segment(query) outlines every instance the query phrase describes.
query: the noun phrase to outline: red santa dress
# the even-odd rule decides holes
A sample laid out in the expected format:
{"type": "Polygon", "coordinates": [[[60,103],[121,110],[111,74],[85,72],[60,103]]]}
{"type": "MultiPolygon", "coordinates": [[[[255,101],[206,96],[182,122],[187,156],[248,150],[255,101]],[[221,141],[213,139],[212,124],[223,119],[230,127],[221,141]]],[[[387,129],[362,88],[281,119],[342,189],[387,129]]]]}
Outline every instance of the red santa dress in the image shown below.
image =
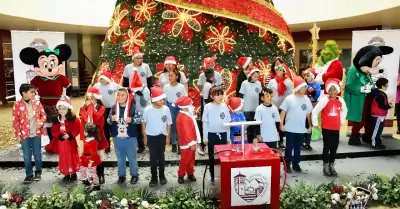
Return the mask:
{"type": "Polygon", "coordinates": [[[179,165],[178,176],[183,178],[185,174],[189,175],[193,175],[194,173],[195,154],[195,150],[191,150],[191,146],[196,145],[199,140],[201,140],[200,135],[195,118],[195,116],[189,113],[181,110],[177,117],[176,122],[176,126],[178,138],[178,142],[181,150],[181,157],[179,165]]]}
{"type": "Polygon", "coordinates": [[[54,140],[50,141],[49,148],[55,151],[59,154],[59,170],[61,174],[66,175],[71,175],[76,173],[79,169],[80,165],[79,161],[78,146],[75,138],[79,135],[80,129],[80,122],[78,118],[73,121],[63,121],[59,120],[59,123],[53,123],[51,129],[54,140]],[[64,134],[68,134],[70,138],[66,139],[63,138],[64,134]]]}
{"type": "Polygon", "coordinates": [[[91,104],[90,105],[81,107],[79,113],[81,119],[80,138],[81,140],[85,140],[87,138],[84,134],[84,126],[89,122],[93,123],[98,127],[99,131],[100,140],[98,148],[98,150],[103,150],[109,147],[109,143],[106,139],[104,132],[104,122],[105,118],[104,117],[105,111],[105,107],[102,105],[96,108],[95,105],[91,104]]]}

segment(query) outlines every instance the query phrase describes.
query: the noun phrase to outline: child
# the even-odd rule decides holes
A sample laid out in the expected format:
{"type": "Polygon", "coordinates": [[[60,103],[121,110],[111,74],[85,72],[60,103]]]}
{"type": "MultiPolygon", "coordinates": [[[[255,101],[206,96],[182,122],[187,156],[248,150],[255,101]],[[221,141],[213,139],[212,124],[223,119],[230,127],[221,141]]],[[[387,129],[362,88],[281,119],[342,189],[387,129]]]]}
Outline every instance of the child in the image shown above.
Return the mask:
{"type": "Polygon", "coordinates": [[[323,174],[327,176],[337,176],[337,173],[334,168],[334,164],[337,150],[339,144],[339,140],[341,124],[345,123],[347,112],[347,108],[343,98],[337,96],[340,91],[340,84],[341,82],[337,79],[332,78],[327,80],[326,87],[328,95],[322,95],[319,101],[315,107],[312,112],[312,123],[314,127],[319,127],[318,118],[321,112],[322,131],[323,139],[323,174]]]}
{"type": "Polygon", "coordinates": [[[137,144],[137,137],[138,135],[137,124],[141,124],[142,120],[142,115],[138,109],[134,107],[134,100],[133,100],[129,90],[125,88],[120,88],[117,93],[117,101],[115,105],[111,110],[108,118],[108,122],[111,127],[111,132],[114,142],[115,151],[117,159],[118,165],[118,174],[119,178],[117,183],[121,184],[125,183],[126,179],[126,157],[129,161],[130,172],[131,176],[131,184],[136,184],[139,179],[138,168],[136,156],[137,144]]]}
{"type": "Polygon", "coordinates": [[[160,87],[153,87],[151,89],[152,105],[146,107],[143,116],[143,121],[145,125],[144,129],[147,136],[144,140],[148,147],[150,152],[151,180],[149,183],[149,187],[154,187],[158,184],[157,171],[157,166],[159,169],[159,174],[160,184],[164,185],[168,182],[165,176],[165,157],[164,153],[166,144],[169,144],[170,140],[170,132],[172,121],[171,115],[170,111],[168,107],[164,105],[164,100],[166,96],[160,87]]]}
{"type": "Polygon", "coordinates": [[[110,112],[111,107],[115,104],[116,98],[115,92],[121,87],[118,84],[112,81],[112,75],[110,70],[108,69],[107,69],[103,71],[99,77],[100,81],[96,83],[93,87],[98,89],[100,93],[101,97],[101,100],[105,108],[105,112],[104,117],[105,117],[104,130],[104,134],[107,141],[109,145],[105,150],[106,154],[110,152],[110,129],[109,125],[106,120],[110,112]]]}
{"type": "Polygon", "coordinates": [[[196,148],[196,144],[201,141],[200,133],[197,125],[196,116],[194,113],[193,101],[187,96],[182,96],[177,99],[176,103],[181,110],[177,117],[176,124],[178,137],[179,141],[179,145],[181,150],[181,157],[179,165],[178,176],[178,183],[183,185],[185,173],[186,175],[187,173],[189,181],[193,182],[197,180],[194,175],[194,168],[196,148]]]}
{"type": "Polygon", "coordinates": [[[99,135],[98,137],[99,129],[95,124],[91,123],[87,123],[84,128],[84,134],[85,138],[83,148],[83,152],[80,158],[80,179],[85,186],[91,186],[87,176],[87,172],[89,171],[91,177],[94,185],[93,190],[100,190],[99,178],[96,171],[96,167],[102,163],[100,155],[97,152],[99,144],[99,135]]]}
{"type": "Polygon", "coordinates": [[[385,92],[388,88],[388,80],[385,78],[379,78],[376,82],[376,88],[372,90],[370,94],[372,98],[371,111],[371,130],[375,130],[371,134],[371,139],[372,143],[371,144],[374,149],[385,149],[386,147],[382,143],[381,135],[384,127],[384,121],[388,113],[388,110],[393,107],[392,102],[388,102],[388,98],[385,92]]]}
{"type": "Polygon", "coordinates": [[[202,90],[203,100],[202,102],[204,107],[207,103],[213,102],[212,101],[212,99],[210,97],[210,93],[209,95],[210,90],[214,85],[215,77],[214,70],[210,69],[206,69],[208,70],[205,70],[204,74],[206,78],[206,82],[204,84],[202,90]]]}
{"type": "MultiPolygon", "coordinates": [[[[237,97],[233,97],[229,99],[228,99],[226,103],[231,112],[231,122],[242,122],[246,121],[245,117],[242,111],[243,107],[243,102],[241,98],[237,97]]],[[[234,126],[230,127],[230,142],[233,144],[241,144],[241,126],[234,126]]],[[[248,143],[247,137],[247,133],[244,134],[245,139],[245,143],[248,143]]]]}
{"type": "MultiPolygon", "coordinates": [[[[260,70],[257,68],[253,68],[248,75],[249,75],[248,79],[242,82],[241,87],[239,92],[240,96],[244,101],[243,107],[243,111],[246,118],[246,121],[254,121],[255,110],[260,103],[260,95],[262,88],[260,81],[259,82],[260,70]]],[[[256,133],[258,128],[257,126],[249,126],[248,130],[247,131],[248,139],[249,143],[252,143],[254,138],[256,137],[256,133]]]]}
{"type": "Polygon", "coordinates": [[[177,77],[178,79],[179,71],[176,69],[174,69],[169,72],[169,83],[164,86],[163,91],[166,95],[167,105],[170,111],[172,119],[171,131],[170,134],[172,145],[172,152],[177,152],[177,147],[176,126],[176,118],[179,112],[179,109],[176,104],[175,105],[177,99],[182,96],[187,96],[187,92],[184,85],[180,83],[177,82],[177,77]]]}
{"type": "MultiPolygon", "coordinates": [[[[89,88],[86,97],[85,104],[80,109],[79,113],[81,121],[81,128],[80,139],[85,141],[86,137],[84,134],[84,126],[89,122],[94,123],[98,127],[99,131],[99,144],[98,148],[99,154],[103,159],[104,150],[110,146],[105,138],[103,126],[105,117],[104,116],[105,112],[105,108],[101,101],[101,96],[99,90],[95,88],[89,88]]],[[[97,173],[99,177],[100,184],[103,184],[105,182],[104,175],[104,166],[102,162],[101,164],[97,166],[97,173]]]]}
{"type": "Polygon", "coordinates": [[[60,173],[64,175],[63,182],[77,181],[77,177],[76,173],[79,169],[79,160],[78,147],[76,139],[80,132],[80,122],[78,118],[72,112],[72,104],[69,98],[67,97],[58,101],[56,106],[58,110],[58,114],[52,118],[52,135],[56,139],[51,141],[50,145],[57,141],[56,144],[59,156],[59,169],[60,173]]]}
{"type": "Polygon", "coordinates": [[[273,148],[277,148],[277,143],[279,140],[279,136],[278,131],[280,126],[280,122],[279,111],[277,107],[272,104],[273,91],[267,88],[263,88],[262,93],[262,97],[263,103],[257,107],[255,115],[255,121],[261,121],[262,123],[260,126],[261,131],[257,135],[258,142],[264,142],[268,147],[273,148]]]}
{"type": "Polygon", "coordinates": [[[12,114],[13,118],[13,125],[14,133],[16,137],[22,148],[25,168],[26,176],[24,180],[24,184],[29,184],[33,181],[37,181],[41,180],[42,165],[41,146],[41,136],[43,132],[42,127],[46,120],[46,115],[44,109],[39,100],[35,100],[36,90],[35,86],[25,83],[20,85],[19,91],[22,99],[14,103],[12,114]],[[35,176],[33,176],[32,165],[31,158],[32,160],[32,151],[34,156],[35,164],[35,176]]]}
{"type": "Polygon", "coordinates": [[[292,173],[291,172],[290,164],[293,163],[293,168],[297,173],[302,171],[299,165],[301,159],[300,158],[301,146],[304,139],[304,134],[308,132],[309,134],[311,131],[311,124],[309,126],[308,131],[306,128],[306,119],[310,124],[311,120],[310,116],[312,109],[312,105],[309,99],[306,95],[306,88],[307,84],[300,76],[296,76],[294,80],[294,93],[286,97],[281,106],[280,120],[286,122],[280,124],[280,128],[282,132],[285,132],[286,136],[286,144],[285,157],[287,168],[288,173],[292,173]],[[292,153],[292,152],[294,152],[294,157],[292,153]]]}
{"type": "MultiPolygon", "coordinates": [[[[320,96],[321,92],[321,87],[319,83],[315,81],[315,76],[316,76],[314,68],[310,68],[305,70],[302,74],[307,83],[307,90],[306,88],[307,95],[310,99],[313,106],[313,108],[316,104],[320,96]]],[[[311,144],[311,133],[307,133],[306,135],[305,133],[305,139],[303,145],[302,144],[303,149],[311,151],[313,149],[310,144],[311,144]]],[[[306,128],[308,128],[307,126],[308,122],[307,120],[306,124],[306,128]]]]}
{"type": "Polygon", "coordinates": [[[208,151],[210,168],[211,184],[215,184],[214,173],[214,145],[227,144],[227,138],[229,130],[229,127],[223,125],[223,123],[230,123],[231,119],[228,107],[222,102],[224,94],[222,87],[214,87],[210,89],[210,94],[213,101],[205,105],[202,119],[203,123],[203,141],[208,147],[208,151]]]}
{"type": "MultiPolygon", "coordinates": [[[[130,88],[134,93],[135,108],[143,115],[144,110],[147,106],[151,105],[150,91],[148,87],[142,83],[141,79],[140,79],[138,74],[135,70],[134,76],[132,80],[130,88]]],[[[144,139],[143,133],[142,124],[134,124],[137,126],[137,130],[138,136],[137,135],[138,146],[137,153],[141,153],[145,150],[144,139]]]]}

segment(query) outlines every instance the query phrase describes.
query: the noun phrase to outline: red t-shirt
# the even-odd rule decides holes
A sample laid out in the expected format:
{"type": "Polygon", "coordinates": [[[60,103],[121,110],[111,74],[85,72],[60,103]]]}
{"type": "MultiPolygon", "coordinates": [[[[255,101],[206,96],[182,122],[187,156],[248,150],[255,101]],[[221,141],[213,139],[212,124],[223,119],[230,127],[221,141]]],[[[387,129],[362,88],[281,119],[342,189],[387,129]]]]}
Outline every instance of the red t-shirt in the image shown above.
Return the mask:
{"type": "Polygon", "coordinates": [[[70,84],[70,82],[67,77],[63,75],[59,75],[56,79],[52,80],[48,79],[49,80],[43,80],[43,78],[39,76],[35,76],[31,81],[31,84],[34,85],[37,89],[38,94],[41,98],[40,99],[41,104],[44,105],[56,105],[59,99],[59,97],[61,97],[63,93],[63,89],[68,87],[70,84]],[[45,99],[41,97],[58,97],[58,99],[45,99]]]}
{"type": "Polygon", "coordinates": [[[323,129],[334,130],[340,130],[341,124],[341,114],[342,104],[340,100],[338,99],[329,99],[325,107],[322,109],[321,114],[322,127],[323,129]]]}

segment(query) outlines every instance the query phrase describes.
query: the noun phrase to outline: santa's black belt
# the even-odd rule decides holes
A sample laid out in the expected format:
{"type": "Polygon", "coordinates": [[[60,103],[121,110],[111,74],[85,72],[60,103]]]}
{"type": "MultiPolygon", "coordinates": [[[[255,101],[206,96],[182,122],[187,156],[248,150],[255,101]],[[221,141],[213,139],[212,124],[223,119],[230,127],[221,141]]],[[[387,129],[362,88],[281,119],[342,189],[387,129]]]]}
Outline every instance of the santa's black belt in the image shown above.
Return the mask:
{"type": "Polygon", "coordinates": [[[87,153],[83,153],[84,156],[91,156],[91,154],[87,153]]]}
{"type": "Polygon", "coordinates": [[[44,97],[40,97],[40,99],[50,100],[54,100],[57,99],[58,100],[62,97],[50,96],[42,96],[44,97]]]}

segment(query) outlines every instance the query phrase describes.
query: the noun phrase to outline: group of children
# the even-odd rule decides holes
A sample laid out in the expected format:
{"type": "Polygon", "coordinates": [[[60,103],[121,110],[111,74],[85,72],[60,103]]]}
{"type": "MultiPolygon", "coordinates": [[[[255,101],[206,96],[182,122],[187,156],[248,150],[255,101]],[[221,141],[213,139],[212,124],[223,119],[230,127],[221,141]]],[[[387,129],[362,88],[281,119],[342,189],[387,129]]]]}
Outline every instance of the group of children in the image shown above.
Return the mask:
{"type": "MultiPolygon", "coordinates": [[[[210,169],[211,183],[214,183],[214,145],[231,143],[238,144],[241,140],[240,128],[224,126],[224,123],[239,121],[262,121],[261,125],[247,127],[246,142],[265,143],[268,147],[275,148],[281,143],[282,133],[286,136],[285,160],[288,166],[288,172],[294,171],[301,172],[300,163],[301,146],[307,147],[312,127],[322,128],[324,146],[323,151],[324,175],[337,175],[334,167],[335,157],[339,141],[339,131],[346,118],[347,110],[344,100],[339,96],[341,81],[331,78],[325,84],[327,95],[321,95],[320,87],[314,80],[314,73],[309,69],[302,74],[304,78],[298,76],[294,78],[291,93],[286,95],[278,107],[273,103],[287,92],[286,79],[277,76],[273,84],[263,88],[259,80],[260,70],[254,67],[246,73],[247,79],[240,84],[239,97],[228,98],[225,103],[221,75],[213,69],[215,65],[213,58],[205,58],[204,63],[204,71],[200,76],[199,82],[204,108],[201,115],[202,135],[198,125],[192,99],[188,98],[187,79],[176,69],[177,61],[172,57],[167,57],[165,64],[166,68],[159,83],[163,83],[161,87],[149,87],[148,76],[136,68],[131,69],[132,79],[124,79],[124,85],[130,88],[122,87],[112,81],[110,71],[104,71],[99,78],[99,83],[88,89],[85,102],[79,111],[79,118],[72,113],[72,105],[69,98],[61,98],[57,104],[58,114],[52,117],[52,140],[50,144],[59,155],[59,169],[66,182],[77,180],[77,171],[84,185],[94,185],[93,189],[98,190],[105,181],[103,160],[104,152],[109,150],[110,144],[109,138],[112,137],[118,164],[118,184],[126,183],[126,158],[128,158],[132,185],[139,181],[139,176],[136,153],[143,151],[139,147],[141,137],[143,145],[149,147],[151,174],[150,187],[155,187],[159,182],[162,186],[168,182],[165,176],[165,146],[171,143],[173,152],[180,151],[181,157],[178,173],[178,182],[183,184],[186,174],[189,181],[196,181],[194,174],[194,166],[196,149],[202,154],[208,151],[210,169]],[[79,134],[84,143],[83,152],[79,157],[76,138],[79,134]],[[201,144],[206,145],[204,150],[201,144]]],[[[41,151],[40,138],[43,124],[47,117],[39,101],[35,100],[35,87],[29,84],[22,84],[20,88],[21,100],[16,102],[13,109],[14,131],[22,146],[26,171],[25,184],[41,178],[41,151]],[[33,176],[31,158],[33,152],[36,169],[33,176]]],[[[387,85],[387,80],[377,80],[378,91],[374,92],[376,102],[374,116],[375,122],[380,121],[386,111],[390,106],[383,92],[387,85]]],[[[284,71],[283,67],[278,65],[275,72],[284,71]]],[[[143,55],[135,54],[134,59],[143,55]]]]}

